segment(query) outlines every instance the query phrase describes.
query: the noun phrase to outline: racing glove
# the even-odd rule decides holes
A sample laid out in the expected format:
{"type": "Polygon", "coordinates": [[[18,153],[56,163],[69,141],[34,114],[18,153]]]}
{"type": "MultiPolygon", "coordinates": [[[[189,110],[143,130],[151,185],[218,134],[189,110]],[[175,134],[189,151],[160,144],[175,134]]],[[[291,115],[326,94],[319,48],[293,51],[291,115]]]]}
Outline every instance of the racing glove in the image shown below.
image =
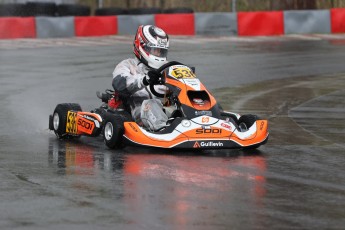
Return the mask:
{"type": "Polygon", "coordinates": [[[154,70],[150,70],[150,72],[149,70],[147,74],[143,79],[143,84],[147,86],[147,85],[152,84],[159,84],[161,81],[161,74],[158,72],[154,70]]]}

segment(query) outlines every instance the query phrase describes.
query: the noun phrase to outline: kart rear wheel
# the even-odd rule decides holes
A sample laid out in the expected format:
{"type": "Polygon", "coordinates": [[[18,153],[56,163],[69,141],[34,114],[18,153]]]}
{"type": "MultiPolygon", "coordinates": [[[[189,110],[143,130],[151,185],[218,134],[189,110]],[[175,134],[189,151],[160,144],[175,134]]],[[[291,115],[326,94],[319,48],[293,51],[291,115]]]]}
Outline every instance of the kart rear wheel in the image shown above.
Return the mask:
{"type": "Polygon", "coordinates": [[[52,116],[52,127],[54,131],[54,132],[59,139],[66,139],[77,138],[81,136],[79,135],[71,135],[66,133],[66,129],[67,115],[68,111],[72,110],[75,111],[82,111],[82,110],[79,104],[71,103],[65,103],[63,104],[58,104],[56,107],[52,116]]]}
{"type": "Polygon", "coordinates": [[[105,119],[103,131],[103,135],[104,141],[107,147],[111,149],[117,149],[125,147],[124,142],[123,144],[124,124],[124,120],[120,115],[114,114],[108,114],[105,119]]]}
{"type": "Polygon", "coordinates": [[[245,114],[247,115],[243,115],[239,118],[238,123],[238,124],[240,131],[246,131],[258,120],[259,120],[258,116],[250,114],[245,114]]]}

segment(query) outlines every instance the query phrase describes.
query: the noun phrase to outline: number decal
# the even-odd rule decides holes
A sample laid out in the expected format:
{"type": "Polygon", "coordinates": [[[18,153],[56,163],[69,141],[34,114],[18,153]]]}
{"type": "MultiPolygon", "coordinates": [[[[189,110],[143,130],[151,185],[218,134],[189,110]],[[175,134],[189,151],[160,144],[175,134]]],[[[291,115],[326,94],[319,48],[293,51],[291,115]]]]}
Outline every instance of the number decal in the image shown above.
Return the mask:
{"type": "Polygon", "coordinates": [[[67,115],[66,130],[67,133],[76,134],[77,134],[77,126],[76,119],[77,113],[69,111],[68,111],[67,115]]]}
{"type": "Polygon", "coordinates": [[[178,67],[172,70],[171,73],[172,76],[178,79],[193,78],[195,78],[196,77],[194,73],[187,67],[183,66],[184,67],[178,67]]]}

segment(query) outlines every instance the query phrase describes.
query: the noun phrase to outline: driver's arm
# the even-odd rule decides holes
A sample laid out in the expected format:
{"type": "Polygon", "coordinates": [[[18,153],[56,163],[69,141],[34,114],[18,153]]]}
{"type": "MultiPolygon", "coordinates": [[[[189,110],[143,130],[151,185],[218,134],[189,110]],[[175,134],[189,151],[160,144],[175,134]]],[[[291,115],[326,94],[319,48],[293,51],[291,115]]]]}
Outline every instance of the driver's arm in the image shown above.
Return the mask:
{"type": "Polygon", "coordinates": [[[121,94],[125,95],[129,95],[135,93],[135,92],[144,88],[143,79],[145,78],[145,74],[143,73],[139,73],[135,64],[136,63],[132,63],[128,60],[124,60],[117,65],[113,72],[113,78],[112,85],[115,91],[119,92],[121,94]]]}

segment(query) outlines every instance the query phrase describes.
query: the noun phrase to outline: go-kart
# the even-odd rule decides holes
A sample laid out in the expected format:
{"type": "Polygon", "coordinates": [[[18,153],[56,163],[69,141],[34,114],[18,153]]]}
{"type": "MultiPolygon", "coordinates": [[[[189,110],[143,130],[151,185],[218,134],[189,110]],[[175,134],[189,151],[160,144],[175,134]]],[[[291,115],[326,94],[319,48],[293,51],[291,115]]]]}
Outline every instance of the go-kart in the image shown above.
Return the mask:
{"type": "Polygon", "coordinates": [[[129,111],[126,107],[116,108],[110,107],[108,101],[116,95],[113,91],[109,90],[102,94],[98,93],[98,97],[104,102],[101,107],[89,112],[83,112],[79,104],[72,103],[58,104],[49,119],[49,129],[54,131],[57,137],[61,139],[77,138],[82,135],[91,136],[102,136],[106,145],[110,148],[122,148],[129,145],[164,148],[201,149],[252,148],[256,148],[266,143],[269,136],[267,120],[260,119],[255,115],[241,115],[223,110],[216,100],[195,75],[195,69],[178,62],[174,61],[165,64],[158,70],[160,74],[159,83],[149,84],[150,91],[157,97],[166,99],[162,110],[167,111],[168,119],[166,126],[158,130],[151,130],[133,121],[129,111]],[[164,93],[156,92],[155,84],[165,85],[168,90],[164,93]]]}

